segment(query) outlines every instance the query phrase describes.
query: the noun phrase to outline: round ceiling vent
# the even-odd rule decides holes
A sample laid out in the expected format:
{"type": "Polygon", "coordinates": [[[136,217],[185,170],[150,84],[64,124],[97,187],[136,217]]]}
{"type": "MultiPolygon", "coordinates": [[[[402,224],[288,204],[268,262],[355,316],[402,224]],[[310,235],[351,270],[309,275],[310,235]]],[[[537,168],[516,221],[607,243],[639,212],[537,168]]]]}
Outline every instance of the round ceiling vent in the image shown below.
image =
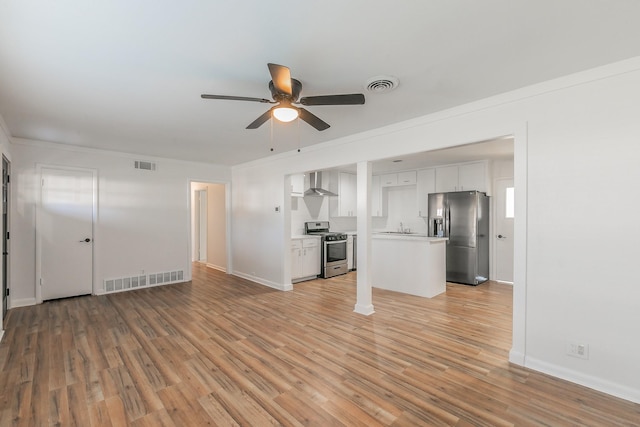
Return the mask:
{"type": "Polygon", "coordinates": [[[399,84],[399,80],[392,76],[377,76],[368,80],[365,85],[367,91],[376,93],[380,93],[390,91],[396,88],[399,84]]]}

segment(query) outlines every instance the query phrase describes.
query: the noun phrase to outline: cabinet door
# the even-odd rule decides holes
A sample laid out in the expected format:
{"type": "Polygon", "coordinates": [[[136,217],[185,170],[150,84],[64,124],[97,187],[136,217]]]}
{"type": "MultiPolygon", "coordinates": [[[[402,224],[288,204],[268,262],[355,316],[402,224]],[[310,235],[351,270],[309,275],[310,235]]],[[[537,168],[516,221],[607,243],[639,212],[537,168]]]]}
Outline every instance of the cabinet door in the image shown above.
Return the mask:
{"type": "Polygon", "coordinates": [[[381,216],[381,204],[382,196],[381,198],[380,175],[372,176],[371,199],[371,216],[381,216]]]}
{"type": "Polygon", "coordinates": [[[416,184],[416,171],[407,171],[403,172],[399,172],[397,175],[397,184],[400,185],[409,185],[416,184]]]}
{"type": "Polygon", "coordinates": [[[303,277],[318,276],[320,273],[320,255],[319,246],[318,245],[314,246],[307,246],[303,248],[302,267],[302,271],[303,277]]]}
{"type": "Polygon", "coordinates": [[[347,266],[348,270],[352,270],[353,268],[353,236],[348,234],[347,239],[347,266]]]}
{"type": "Polygon", "coordinates": [[[292,240],[291,245],[291,279],[294,280],[303,277],[302,252],[302,240],[292,240]]]}
{"type": "Polygon", "coordinates": [[[354,216],[356,213],[356,185],[357,175],[346,173],[339,173],[339,188],[338,192],[339,216],[354,216]]]}
{"type": "Polygon", "coordinates": [[[381,183],[381,187],[394,186],[398,185],[398,174],[396,173],[391,173],[393,174],[388,174],[380,175],[381,183]]]}
{"type": "Polygon", "coordinates": [[[295,174],[291,176],[291,196],[296,197],[303,197],[304,193],[305,174],[295,174]]]}
{"type": "Polygon", "coordinates": [[[417,196],[418,216],[423,217],[428,217],[428,194],[436,192],[436,178],[435,169],[429,169],[417,170],[417,190],[416,192],[417,196]]]}
{"type": "Polygon", "coordinates": [[[483,192],[486,192],[486,178],[485,163],[472,163],[459,166],[459,191],[475,190],[483,192]]]}
{"type": "Polygon", "coordinates": [[[436,193],[445,192],[449,192],[458,191],[458,166],[446,166],[444,167],[438,167],[435,172],[436,178],[435,184],[436,184],[436,193]]]}

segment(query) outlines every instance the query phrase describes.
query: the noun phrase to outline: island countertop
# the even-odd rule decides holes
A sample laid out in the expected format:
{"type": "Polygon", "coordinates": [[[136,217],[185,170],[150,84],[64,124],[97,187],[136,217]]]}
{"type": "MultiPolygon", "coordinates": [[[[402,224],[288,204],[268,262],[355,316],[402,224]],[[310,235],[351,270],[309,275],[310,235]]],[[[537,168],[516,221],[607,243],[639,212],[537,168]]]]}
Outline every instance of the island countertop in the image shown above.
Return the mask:
{"type": "Polygon", "coordinates": [[[375,232],[371,234],[373,239],[403,240],[418,241],[425,241],[433,243],[448,241],[448,238],[442,237],[430,237],[425,234],[413,233],[375,232]]]}

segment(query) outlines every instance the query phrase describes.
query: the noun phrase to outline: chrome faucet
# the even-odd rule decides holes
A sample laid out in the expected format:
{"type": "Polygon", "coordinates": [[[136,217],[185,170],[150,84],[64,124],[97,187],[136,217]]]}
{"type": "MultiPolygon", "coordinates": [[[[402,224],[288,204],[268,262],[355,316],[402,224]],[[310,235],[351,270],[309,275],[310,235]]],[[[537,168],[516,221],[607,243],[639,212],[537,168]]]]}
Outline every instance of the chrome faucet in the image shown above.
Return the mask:
{"type": "Polygon", "coordinates": [[[404,233],[403,225],[401,221],[400,224],[400,225],[399,229],[400,233],[404,233]]]}

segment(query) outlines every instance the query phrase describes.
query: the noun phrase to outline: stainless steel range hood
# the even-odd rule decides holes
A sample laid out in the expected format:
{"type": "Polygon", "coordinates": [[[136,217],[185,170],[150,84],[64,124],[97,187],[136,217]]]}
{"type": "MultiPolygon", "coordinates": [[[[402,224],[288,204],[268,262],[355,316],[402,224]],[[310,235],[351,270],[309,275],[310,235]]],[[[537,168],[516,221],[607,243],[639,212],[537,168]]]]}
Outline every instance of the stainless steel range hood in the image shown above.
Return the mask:
{"type": "Polygon", "coordinates": [[[313,172],[309,174],[310,182],[310,188],[304,192],[304,196],[314,196],[318,197],[329,196],[337,196],[337,194],[323,188],[322,183],[322,172],[313,172]]]}

